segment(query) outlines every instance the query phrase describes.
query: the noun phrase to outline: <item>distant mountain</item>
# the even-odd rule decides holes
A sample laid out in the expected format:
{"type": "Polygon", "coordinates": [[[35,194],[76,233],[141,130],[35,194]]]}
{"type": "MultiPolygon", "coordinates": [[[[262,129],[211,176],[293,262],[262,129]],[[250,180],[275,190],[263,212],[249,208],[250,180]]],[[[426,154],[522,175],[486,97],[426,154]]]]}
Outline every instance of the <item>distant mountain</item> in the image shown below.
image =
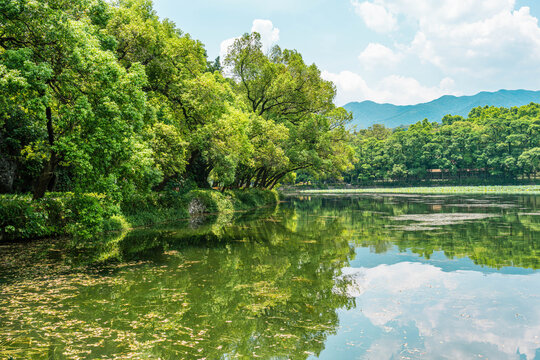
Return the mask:
{"type": "Polygon", "coordinates": [[[372,101],[354,102],[349,103],[343,107],[354,114],[353,125],[360,129],[366,128],[374,124],[383,124],[387,127],[392,128],[397,127],[402,125],[406,126],[417,122],[426,118],[432,122],[440,122],[443,116],[448,114],[459,115],[466,117],[472,108],[480,106],[486,106],[509,107],[526,105],[532,102],[540,103],[540,91],[514,90],[500,90],[496,92],[481,92],[472,96],[463,96],[459,97],[447,95],[427,103],[423,103],[415,105],[400,106],[389,104],[380,104],[372,101]]]}

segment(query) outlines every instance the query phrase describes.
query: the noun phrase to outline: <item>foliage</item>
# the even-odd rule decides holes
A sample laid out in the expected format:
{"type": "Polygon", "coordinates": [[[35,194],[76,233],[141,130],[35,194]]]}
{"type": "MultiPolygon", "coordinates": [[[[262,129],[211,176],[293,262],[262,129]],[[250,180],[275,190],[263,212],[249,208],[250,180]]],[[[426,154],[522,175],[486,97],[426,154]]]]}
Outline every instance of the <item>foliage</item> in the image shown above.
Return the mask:
{"type": "Polygon", "coordinates": [[[1,12],[3,28],[1,43],[0,63],[4,69],[18,74],[19,78],[25,85],[23,94],[12,98],[12,104],[7,107],[23,111],[28,121],[44,135],[40,138],[32,139],[21,151],[28,158],[42,158],[43,168],[35,181],[34,198],[41,198],[50,186],[60,166],[69,167],[76,184],[75,190],[105,191],[114,180],[119,166],[130,158],[133,134],[141,129],[144,110],[145,97],[141,87],[147,82],[143,67],[136,65],[127,70],[120,66],[114,54],[104,49],[100,41],[99,27],[86,15],[89,9],[103,3],[78,0],[70,2],[54,2],[22,1],[17,9],[12,1],[13,11],[1,12]]]}
{"type": "Polygon", "coordinates": [[[14,195],[0,197],[0,239],[27,239],[57,236],[69,236],[75,239],[74,244],[79,246],[97,237],[104,232],[126,230],[131,228],[190,218],[189,209],[190,202],[195,201],[201,204],[200,213],[229,213],[234,211],[252,209],[257,207],[277,204],[278,200],[276,191],[254,189],[228,191],[224,193],[213,190],[193,190],[187,193],[176,192],[172,190],[162,193],[153,192],[142,195],[133,195],[123,201],[121,208],[108,196],[102,194],[48,193],[41,200],[32,200],[29,195],[22,196],[14,195]]]}
{"type": "Polygon", "coordinates": [[[333,104],[335,89],[332,83],[322,79],[319,69],[314,65],[305,64],[300,54],[293,50],[283,50],[276,46],[266,56],[263,52],[259,33],[246,34],[234,42],[225,59],[225,71],[231,74],[234,80],[233,85],[242,98],[247,107],[257,118],[253,124],[254,154],[247,163],[243,163],[238,168],[234,186],[239,187],[253,187],[271,188],[291,173],[303,169],[323,175],[332,174],[339,176],[340,172],[349,168],[354,159],[352,149],[349,145],[345,125],[352,119],[351,114],[333,104]],[[260,133],[265,128],[273,130],[260,133]]]}
{"type": "Polygon", "coordinates": [[[245,190],[240,189],[238,190],[229,190],[228,193],[234,197],[234,206],[236,210],[245,209],[249,209],[263,206],[274,205],[278,203],[279,201],[277,192],[272,190],[253,189],[245,190]]]}
{"type": "Polygon", "coordinates": [[[108,2],[102,0],[46,1],[23,0],[4,4],[0,16],[2,31],[0,38],[0,152],[3,158],[0,168],[0,192],[15,193],[32,192],[34,199],[43,198],[46,191],[96,192],[106,194],[116,203],[126,207],[139,197],[169,188],[174,184],[191,184],[180,192],[187,193],[192,187],[229,189],[246,188],[272,188],[285,179],[295,178],[294,172],[301,169],[324,176],[330,174],[336,176],[351,166],[354,156],[345,126],[352,116],[333,104],[335,89],[332,83],[322,79],[319,69],[314,65],[306,65],[298,51],[274,48],[270,54],[263,54],[259,33],[247,34],[235,42],[221,67],[220,59],[209,61],[202,43],[185,34],[170,21],[158,19],[150,0],[124,0],[108,2]]]}
{"type": "Polygon", "coordinates": [[[368,184],[380,181],[408,182],[434,180],[440,181],[457,180],[465,183],[469,178],[482,179],[487,182],[505,180],[512,181],[519,177],[524,178],[535,178],[539,168],[540,126],[540,104],[530,104],[525,106],[509,108],[483,107],[476,108],[471,111],[468,118],[448,115],[442,119],[442,124],[434,123],[424,120],[412,125],[407,129],[387,129],[380,125],[356,132],[353,141],[358,160],[355,169],[344,174],[345,178],[352,184],[368,184]]]}
{"type": "Polygon", "coordinates": [[[214,213],[224,213],[239,210],[251,209],[257,207],[269,205],[274,205],[278,203],[277,193],[273,190],[251,189],[243,190],[230,190],[223,193],[215,191],[195,190],[190,192],[186,195],[186,199],[189,204],[196,201],[201,212],[214,213]]]}
{"type": "Polygon", "coordinates": [[[110,221],[119,222],[119,208],[110,199],[103,195],[95,194],[49,193],[46,197],[39,200],[32,201],[29,196],[5,196],[0,199],[0,213],[1,217],[0,224],[1,234],[7,238],[17,238],[21,239],[51,236],[69,235],[81,239],[89,239],[104,231],[114,227],[118,230],[119,225],[112,225],[110,221]]]}

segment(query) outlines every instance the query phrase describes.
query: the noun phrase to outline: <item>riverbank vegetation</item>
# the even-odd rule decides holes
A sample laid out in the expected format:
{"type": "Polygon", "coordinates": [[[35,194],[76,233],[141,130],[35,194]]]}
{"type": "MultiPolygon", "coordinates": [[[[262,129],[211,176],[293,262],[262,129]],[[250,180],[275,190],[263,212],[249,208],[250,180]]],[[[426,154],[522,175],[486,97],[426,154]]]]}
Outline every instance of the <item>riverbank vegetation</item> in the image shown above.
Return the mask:
{"type": "Polygon", "coordinates": [[[31,239],[45,237],[70,236],[80,240],[90,239],[101,233],[113,231],[123,231],[137,227],[157,224],[161,222],[192,218],[204,213],[227,213],[278,204],[278,192],[270,190],[250,189],[248,190],[230,190],[223,192],[211,190],[193,190],[184,194],[174,192],[150,193],[143,196],[133,196],[119,205],[107,195],[92,193],[77,194],[72,192],[50,193],[38,200],[32,200],[30,195],[0,197],[0,239],[31,239]]]}
{"type": "MultiPolygon", "coordinates": [[[[69,213],[62,220],[69,224],[78,223],[77,206],[101,208],[105,218],[120,214],[132,216],[131,210],[155,215],[154,207],[179,208],[166,202],[173,198],[186,198],[190,192],[200,199],[221,199],[223,195],[207,190],[272,189],[301,169],[312,172],[337,176],[352,165],[354,155],[345,126],[350,119],[350,114],[334,105],[335,87],[331,82],[323,80],[317,66],[306,64],[298,51],[275,47],[264,53],[259,33],[246,34],[235,41],[225,59],[208,60],[203,44],[184,33],[168,20],[159,20],[149,0],[122,0],[112,3],[101,0],[4,1],[0,6],[0,185],[0,193],[23,194],[2,199],[2,213],[14,212],[12,218],[22,222],[34,216],[40,225],[27,232],[27,237],[65,232],[51,219],[56,212],[69,213]]],[[[249,193],[242,195],[236,190],[234,197],[257,203],[249,193]]],[[[6,232],[16,225],[4,224],[6,232]]],[[[222,204],[212,211],[230,207],[222,204]]],[[[108,225],[103,223],[96,227],[106,229],[108,225]]]]}

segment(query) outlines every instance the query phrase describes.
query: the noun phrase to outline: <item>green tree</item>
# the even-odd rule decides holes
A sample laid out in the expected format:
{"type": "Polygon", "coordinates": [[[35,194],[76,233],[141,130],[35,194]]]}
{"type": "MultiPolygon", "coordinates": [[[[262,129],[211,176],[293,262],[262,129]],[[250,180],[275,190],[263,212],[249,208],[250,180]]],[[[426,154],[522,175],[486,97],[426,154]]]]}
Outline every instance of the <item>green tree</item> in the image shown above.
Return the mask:
{"type": "Polygon", "coordinates": [[[140,66],[134,66],[128,72],[118,64],[114,55],[103,48],[99,35],[98,27],[92,18],[87,16],[88,12],[95,15],[104,3],[79,0],[68,2],[51,0],[42,2],[26,1],[7,4],[7,10],[0,13],[3,29],[0,41],[2,51],[0,58],[2,65],[24,79],[27,84],[25,94],[32,103],[33,110],[29,115],[39,128],[46,130],[46,138],[27,145],[26,152],[29,157],[36,149],[42,153],[44,164],[34,189],[34,198],[40,198],[51,185],[59,165],[72,167],[82,189],[102,190],[115,181],[115,167],[130,158],[132,134],[141,128],[145,97],[141,89],[145,81],[145,75],[140,66]]]}
{"type": "Polygon", "coordinates": [[[299,53],[293,50],[282,50],[276,45],[267,56],[263,52],[259,33],[247,34],[236,40],[230,48],[224,62],[225,66],[224,72],[232,76],[234,86],[250,110],[256,115],[284,126],[288,129],[288,137],[282,146],[287,161],[279,161],[272,166],[267,162],[242,172],[242,179],[247,174],[252,174],[242,183],[271,188],[293,171],[308,170],[323,174],[332,174],[338,176],[345,170],[350,167],[353,160],[353,153],[345,126],[352,116],[343,109],[336,109],[333,103],[335,89],[332,83],[322,79],[316,65],[306,65],[299,53]]]}

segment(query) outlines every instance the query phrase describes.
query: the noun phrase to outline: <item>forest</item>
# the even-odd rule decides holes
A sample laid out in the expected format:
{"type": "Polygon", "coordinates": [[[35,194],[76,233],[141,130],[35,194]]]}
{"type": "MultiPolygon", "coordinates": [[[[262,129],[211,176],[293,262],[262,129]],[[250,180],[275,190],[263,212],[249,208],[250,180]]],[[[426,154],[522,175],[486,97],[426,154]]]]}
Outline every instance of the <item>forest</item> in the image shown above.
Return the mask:
{"type": "Polygon", "coordinates": [[[307,65],[297,51],[275,47],[264,53],[259,33],[246,34],[235,41],[225,59],[208,60],[203,44],[183,32],[167,19],[161,20],[153,9],[151,0],[122,0],[112,3],[101,0],[1,0],[0,5],[0,193],[31,193],[34,199],[42,199],[47,191],[109,194],[119,203],[136,194],[144,194],[169,188],[211,188],[227,189],[250,188],[272,189],[283,180],[294,178],[294,172],[302,169],[322,174],[338,175],[352,165],[354,155],[346,126],[351,114],[333,104],[336,91],[333,84],[322,79],[316,65],[307,65]]]}
{"type": "Polygon", "coordinates": [[[414,183],[423,181],[444,183],[448,181],[493,183],[500,182],[512,183],[520,179],[524,180],[535,179],[540,168],[540,105],[532,103],[523,107],[503,108],[485,106],[472,109],[467,118],[459,116],[446,115],[440,123],[424,120],[405,128],[388,129],[381,125],[375,125],[367,129],[355,131],[352,142],[357,160],[354,169],[344,173],[345,181],[350,183],[367,185],[382,182],[414,183]]]}

